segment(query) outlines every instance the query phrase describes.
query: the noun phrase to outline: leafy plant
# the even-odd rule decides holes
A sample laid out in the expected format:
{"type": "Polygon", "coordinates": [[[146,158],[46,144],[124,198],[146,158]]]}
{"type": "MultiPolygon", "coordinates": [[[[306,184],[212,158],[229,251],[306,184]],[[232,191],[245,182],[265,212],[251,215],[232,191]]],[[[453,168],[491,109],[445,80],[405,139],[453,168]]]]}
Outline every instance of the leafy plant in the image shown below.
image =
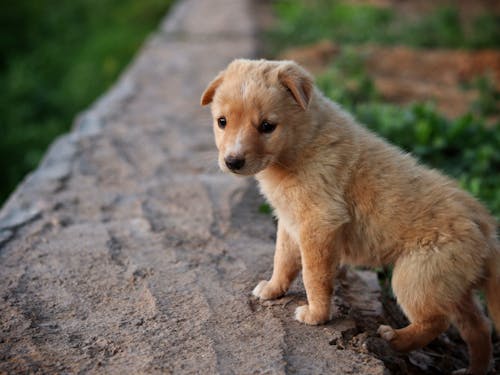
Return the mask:
{"type": "Polygon", "coordinates": [[[271,206],[267,203],[263,203],[261,204],[260,205],[258,211],[263,214],[270,215],[272,214],[272,210],[271,206]]]}
{"type": "Polygon", "coordinates": [[[500,115],[500,91],[496,87],[492,79],[486,76],[482,76],[477,79],[472,85],[479,91],[479,97],[473,105],[472,110],[481,114],[490,115],[500,115]]]}

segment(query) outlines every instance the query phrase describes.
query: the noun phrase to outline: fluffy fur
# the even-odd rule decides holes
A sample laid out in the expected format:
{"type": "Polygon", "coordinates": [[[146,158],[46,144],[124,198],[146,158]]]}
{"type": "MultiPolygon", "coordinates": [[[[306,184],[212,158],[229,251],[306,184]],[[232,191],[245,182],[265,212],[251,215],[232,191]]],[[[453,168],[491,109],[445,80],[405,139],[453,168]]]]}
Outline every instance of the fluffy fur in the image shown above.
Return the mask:
{"type": "Polygon", "coordinates": [[[485,374],[491,364],[492,349],[489,323],[473,298],[473,289],[482,288],[487,296],[490,314],[498,330],[500,322],[500,247],[496,237],[496,222],[479,202],[458,187],[456,183],[438,172],[419,165],[416,160],[356,123],[353,118],[314,87],[312,77],[292,61],[235,60],[209,84],[201,99],[203,105],[211,103],[220,169],[242,175],[255,175],[263,193],[273,208],[279,222],[273,274],[270,280],[260,282],[252,293],[261,299],[273,299],[282,296],[301,269],[309,304],[296,309],[296,319],[307,324],[320,324],[330,320],[330,303],[336,269],[341,264],[372,266],[394,265],[392,283],[398,302],[412,324],[402,329],[381,326],[378,333],[397,350],[406,351],[424,346],[454,323],[470,349],[470,373],[485,374]],[[232,158],[244,159],[244,165],[229,170],[227,161],[232,158]],[[261,128],[263,121],[276,126],[273,132],[263,132],[261,128]],[[219,125],[219,118],[225,118],[225,128],[219,125]]]}

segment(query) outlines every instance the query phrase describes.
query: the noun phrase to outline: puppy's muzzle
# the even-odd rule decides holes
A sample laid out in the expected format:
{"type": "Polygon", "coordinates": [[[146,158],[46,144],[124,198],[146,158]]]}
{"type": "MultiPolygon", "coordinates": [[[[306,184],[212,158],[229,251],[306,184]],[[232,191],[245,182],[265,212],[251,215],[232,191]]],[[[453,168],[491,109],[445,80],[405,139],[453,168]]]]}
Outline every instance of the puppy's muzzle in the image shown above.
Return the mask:
{"type": "Polygon", "coordinates": [[[235,171],[239,170],[243,167],[245,163],[245,159],[243,157],[235,156],[230,155],[224,159],[226,165],[230,170],[235,171]]]}

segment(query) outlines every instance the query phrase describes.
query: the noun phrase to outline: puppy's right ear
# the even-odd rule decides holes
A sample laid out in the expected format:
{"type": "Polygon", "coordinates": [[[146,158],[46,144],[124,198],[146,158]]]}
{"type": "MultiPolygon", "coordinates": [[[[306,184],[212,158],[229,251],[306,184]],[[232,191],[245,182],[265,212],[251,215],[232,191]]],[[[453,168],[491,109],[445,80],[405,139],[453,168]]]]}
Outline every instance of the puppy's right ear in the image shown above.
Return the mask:
{"type": "Polygon", "coordinates": [[[208,87],[207,87],[202,95],[201,100],[201,105],[203,106],[208,104],[212,102],[215,92],[217,89],[221,84],[223,82],[224,76],[225,71],[221,71],[209,84],[208,87]]]}
{"type": "Polygon", "coordinates": [[[278,74],[278,79],[289,91],[298,105],[304,110],[306,110],[311,98],[313,90],[313,77],[297,64],[293,62],[286,62],[278,74]]]}

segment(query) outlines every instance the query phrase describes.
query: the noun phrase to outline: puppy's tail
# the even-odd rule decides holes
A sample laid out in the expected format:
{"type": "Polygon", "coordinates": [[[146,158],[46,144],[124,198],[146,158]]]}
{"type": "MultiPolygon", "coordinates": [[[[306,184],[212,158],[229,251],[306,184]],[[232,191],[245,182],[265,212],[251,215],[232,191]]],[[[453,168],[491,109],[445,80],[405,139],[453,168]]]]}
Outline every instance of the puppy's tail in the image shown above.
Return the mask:
{"type": "Polygon", "coordinates": [[[500,336],[500,246],[497,245],[495,251],[494,250],[488,265],[488,278],[485,284],[485,292],[487,300],[489,314],[494,323],[497,332],[500,336]]]}

